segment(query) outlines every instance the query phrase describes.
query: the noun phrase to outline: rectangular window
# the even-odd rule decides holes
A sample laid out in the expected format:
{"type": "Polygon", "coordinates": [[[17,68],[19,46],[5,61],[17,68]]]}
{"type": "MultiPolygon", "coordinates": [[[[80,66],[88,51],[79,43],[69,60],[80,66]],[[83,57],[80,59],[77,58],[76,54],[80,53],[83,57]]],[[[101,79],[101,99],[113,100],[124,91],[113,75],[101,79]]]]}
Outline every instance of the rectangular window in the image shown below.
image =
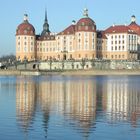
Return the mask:
{"type": "Polygon", "coordinates": [[[24,52],[27,52],[27,47],[24,47],[24,52]]]}
{"type": "Polygon", "coordinates": [[[33,51],[33,47],[31,47],[31,53],[33,51]]]}
{"type": "Polygon", "coordinates": [[[20,47],[18,47],[18,51],[20,52],[20,47]]]}
{"type": "Polygon", "coordinates": [[[94,48],[94,43],[93,45],[93,50],[94,48]]]}

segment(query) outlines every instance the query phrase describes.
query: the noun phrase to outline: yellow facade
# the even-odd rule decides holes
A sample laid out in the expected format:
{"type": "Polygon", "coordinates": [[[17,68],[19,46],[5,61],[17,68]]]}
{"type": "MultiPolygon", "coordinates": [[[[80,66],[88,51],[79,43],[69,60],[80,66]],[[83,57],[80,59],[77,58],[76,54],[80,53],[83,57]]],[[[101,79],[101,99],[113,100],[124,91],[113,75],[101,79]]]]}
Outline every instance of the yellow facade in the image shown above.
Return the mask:
{"type": "Polygon", "coordinates": [[[97,31],[95,22],[90,18],[88,16],[88,10],[85,8],[83,16],[77,23],[75,22],[71,25],[61,32],[57,34],[53,34],[50,32],[47,17],[45,17],[45,21],[41,35],[35,35],[35,30],[33,26],[29,23],[27,17],[24,18],[24,22],[18,26],[17,30],[16,39],[16,59],[22,61],[26,60],[30,61],[35,60],[41,60],[45,61],[50,60],[73,60],[89,59],[87,60],[96,59],[121,60],[138,60],[138,34],[132,30],[131,30],[129,26],[114,26],[109,27],[106,31],[97,31]]]}
{"type": "Polygon", "coordinates": [[[36,59],[36,55],[35,40],[35,36],[23,35],[17,35],[16,38],[16,56],[17,60],[21,60],[22,61],[26,59],[30,61],[34,60],[36,59]]]}

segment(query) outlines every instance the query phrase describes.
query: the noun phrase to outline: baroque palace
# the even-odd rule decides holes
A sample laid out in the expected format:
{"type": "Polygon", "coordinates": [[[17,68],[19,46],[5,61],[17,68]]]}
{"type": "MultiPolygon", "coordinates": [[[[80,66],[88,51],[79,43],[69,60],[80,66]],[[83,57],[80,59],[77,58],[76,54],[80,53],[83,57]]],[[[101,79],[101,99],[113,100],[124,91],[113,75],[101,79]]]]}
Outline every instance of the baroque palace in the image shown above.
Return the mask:
{"type": "Polygon", "coordinates": [[[43,30],[40,35],[36,35],[35,29],[33,25],[29,23],[27,14],[24,15],[24,19],[22,23],[17,27],[16,32],[16,56],[17,60],[22,61],[26,60],[30,61],[37,60],[78,60],[85,59],[89,60],[94,59],[117,60],[140,60],[140,26],[136,22],[136,18],[134,15],[131,17],[131,21],[130,25],[115,25],[111,26],[103,31],[97,30],[95,22],[89,17],[88,13],[88,9],[84,8],[83,17],[77,22],[72,20],[72,24],[62,31],[56,34],[51,32],[49,28],[49,25],[47,17],[47,13],[45,10],[45,20],[43,26],[43,30]]]}

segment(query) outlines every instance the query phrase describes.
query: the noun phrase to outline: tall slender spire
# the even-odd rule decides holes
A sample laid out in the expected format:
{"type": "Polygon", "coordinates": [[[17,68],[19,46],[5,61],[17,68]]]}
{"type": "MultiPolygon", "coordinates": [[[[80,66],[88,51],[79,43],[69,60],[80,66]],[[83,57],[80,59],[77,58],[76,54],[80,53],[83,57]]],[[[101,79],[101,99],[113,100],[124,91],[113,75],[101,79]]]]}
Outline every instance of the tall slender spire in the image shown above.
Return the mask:
{"type": "Polygon", "coordinates": [[[47,9],[45,7],[45,21],[48,22],[47,13],[47,9]]]}
{"type": "Polygon", "coordinates": [[[43,30],[41,34],[41,36],[45,36],[49,34],[50,34],[49,25],[47,15],[47,10],[45,8],[45,20],[43,26],[43,30]]]}

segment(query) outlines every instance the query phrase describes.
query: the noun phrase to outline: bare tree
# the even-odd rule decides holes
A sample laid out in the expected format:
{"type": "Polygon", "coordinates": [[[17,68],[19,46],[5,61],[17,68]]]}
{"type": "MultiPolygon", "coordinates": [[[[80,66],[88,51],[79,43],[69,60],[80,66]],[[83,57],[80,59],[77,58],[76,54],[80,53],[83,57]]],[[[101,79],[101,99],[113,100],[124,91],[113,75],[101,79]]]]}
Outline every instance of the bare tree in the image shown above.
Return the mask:
{"type": "Polygon", "coordinates": [[[5,55],[0,57],[0,61],[3,62],[12,62],[16,60],[16,56],[12,54],[8,55],[5,55]]]}
{"type": "Polygon", "coordinates": [[[92,68],[96,67],[95,66],[95,62],[93,58],[91,61],[92,68]]]}
{"type": "Polygon", "coordinates": [[[62,70],[63,70],[65,65],[64,64],[64,60],[62,60],[62,70]]]}
{"type": "Polygon", "coordinates": [[[83,69],[84,69],[84,68],[86,64],[86,60],[84,59],[81,60],[81,65],[83,69]]]}
{"type": "Polygon", "coordinates": [[[52,59],[49,60],[50,70],[52,70],[52,62],[53,64],[52,59]]]}

